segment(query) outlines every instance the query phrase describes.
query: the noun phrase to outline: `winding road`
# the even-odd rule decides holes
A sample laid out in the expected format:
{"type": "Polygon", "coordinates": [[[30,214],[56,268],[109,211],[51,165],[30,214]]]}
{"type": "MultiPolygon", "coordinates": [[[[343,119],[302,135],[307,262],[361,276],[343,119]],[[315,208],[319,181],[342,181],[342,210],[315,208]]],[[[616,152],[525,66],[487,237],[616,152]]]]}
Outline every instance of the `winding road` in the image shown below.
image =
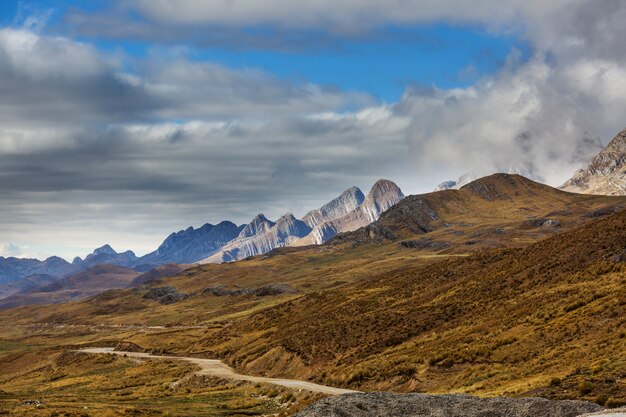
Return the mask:
{"type": "Polygon", "coordinates": [[[267,383],[286,387],[331,395],[339,395],[347,393],[353,393],[357,391],[332,387],[299,380],[253,376],[239,374],[234,369],[223,363],[219,360],[177,356],[161,356],[138,352],[134,352],[116,351],[112,348],[85,348],[77,351],[85,353],[101,353],[121,355],[126,355],[130,357],[149,359],[168,360],[180,360],[198,365],[202,369],[195,374],[213,376],[221,378],[242,381],[247,381],[257,383],[267,383]]]}

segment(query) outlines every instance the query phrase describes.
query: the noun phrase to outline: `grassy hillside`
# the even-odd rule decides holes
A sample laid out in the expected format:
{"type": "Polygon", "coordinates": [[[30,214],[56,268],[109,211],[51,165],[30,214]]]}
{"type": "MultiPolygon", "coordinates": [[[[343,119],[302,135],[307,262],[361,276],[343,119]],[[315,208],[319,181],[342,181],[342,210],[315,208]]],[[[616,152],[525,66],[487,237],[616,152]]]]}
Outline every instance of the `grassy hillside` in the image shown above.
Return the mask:
{"type": "Polygon", "coordinates": [[[558,398],[583,398],[614,405],[626,400],[626,263],[626,211],[617,211],[626,204],[624,197],[583,196],[559,191],[516,176],[500,175],[484,178],[461,189],[408,197],[370,226],[316,247],[279,249],[269,254],[230,264],[197,266],[134,288],[107,291],[85,301],[49,306],[27,306],[0,312],[0,404],[13,406],[27,398],[44,395],[55,405],[67,395],[70,399],[92,394],[89,415],[125,415],[125,407],[177,415],[182,403],[209,401],[212,405],[206,415],[293,411],[314,397],[304,395],[274,394],[271,387],[233,386],[214,381],[200,382],[188,392],[163,390],[183,374],[188,379],[190,370],[179,364],[152,372],[151,367],[119,357],[114,364],[77,358],[78,368],[61,358],[77,346],[111,346],[122,340],[132,342],[149,351],[222,358],[241,371],[253,374],[308,379],[326,384],[368,390],[389,389],[398,391],[467,392],[482,395],[539,395],[558,398]],[[87,381],[96,373],[106,379],[130,379],[128,388],[97,389],[101,380],[87,381]],[[245,410],[235,405],[254,397],[255,405],[245,410]],[[218,400],[214,392],[232,395],[228,400],[218,400]]]}
{"type": "Polygon", "coordinates": [[[617,260],[626,248],[626,216],[624,212],[521,248],[486,251],[466,258],[401,269],[335,291],[318,292],[258,313],[220,333],[228,342],[220,346],[231,362],[250,371],[297,375],[332,384],[349,387],[437,392],[452,391],[495,394],[521,394],[540,388],[545,395],[593,399],[600,394],[622,402],[626,397],[624,378],[626,370],[626,263],[617,260]],[[245,338],[241,334],[255,334],[256,338],[245,338]]]}

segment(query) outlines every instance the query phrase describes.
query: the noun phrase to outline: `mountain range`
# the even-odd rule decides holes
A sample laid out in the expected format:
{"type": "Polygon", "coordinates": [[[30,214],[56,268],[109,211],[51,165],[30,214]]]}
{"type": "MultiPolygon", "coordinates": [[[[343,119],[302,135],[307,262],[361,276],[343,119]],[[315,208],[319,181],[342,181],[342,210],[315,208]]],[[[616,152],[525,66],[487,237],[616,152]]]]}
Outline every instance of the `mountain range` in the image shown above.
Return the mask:
{"type": "Polygon", "coordinates": [[[203,263],[217,263],[233,261],[268,252],[278,247],[291,246],[303,246],[323,243],[340,233],[353,231],[378,219],[380,214],[401,200],[404,196],[398,186],[393,182],[380,179],[373,186],[366,197],[357,187],[350,187],[337,197],[318,209],[310,211],[300,221],[289,213],[282,217],[275,223],[269,221],[261,214],[255,217],[252,222],[245,227],[237,238],[227,244],[217,253],[201,261],[203,263]]]}
{"type": "Polygon", "coordinates": [[[20,294],[99,265],[113,265],[139,272],[146,272],[167,264],[219,263],[228,262],[266,253],[276,248],[293,245],[298,246],[323,243],[339,233],[351,231],[368,224],[377,219],[381,213],[403,198],[403,194],[396,184],[387,180],[378,180],[366,196],[356,187],[351,187],[323,206],[309,212],[301,219],[297,219],[289,212],[275,222],[269,220],[262,214],[257,215],[248,225],[237,225],[229,221],[223,221],[215,225],[208,223],[199,228],[192,227],[170,234],[156,250],[140,257],[130,250],[118,254],[108,243],[96,249],[84,259],[77,257],[70,263],[59,257],[51,257],[43,261],[34,259],[0,258],[0,300],[15,294],[20,294]]]}
{"type": "MultiPolygon", "coordinates": [[[[370,237],[395,236],[397,225],[389,224],[386,216],[376,222],[388,209],[395,206],[402,211],[402,228],[409,226],[415,230],[432,232],[432,226],[441,215],[428,209],[437,205],[437,193],[411,197],[404,205],[397,205],[405,197],[396,183],[380,179],[365,196],[358,187],[351,187],[324,205],[307,213],[300,220],[289,212],[274,222],[259,214],[247,225],[237,225],[227,220],[214,225],[208,223],[198,228],[192,227],[170,234],[156,250],[138,258],[131,250],[119,253],[108,244],[96,249],[84,259],[77,257],[70,263],[56,256],[43,260],[0,257],[0,301],[15,294],[23,295],[99,265],[111,265],[139,272],[152,271],[153,276],[162,276],[162,271],[167,270],[172,274],[179,272],[172,269],[157,269],[164,265],[187,265],[197,263],[215,263],[230,262],[266,253],[285,246],[302,247],[325,243],[338,235],[358,231],[362,240],[367,233],[370,237]],[[416,213],[406,208],[418,197],[420,210],[416,213]]],[[[560,188],[565,191],[590,194],[626,195],[626,129],[621,132],[589,163],[588,167],[579,171],[560,188]]],[[[493,195],[484,181],[476,181],[477,175],[467,174],[457,180],[442,183],[434,190],[448,192],[458,190],[457,204],[449,209],[447,216],[458,211],[473,212],[483,208],[475,201],[475,195],[483,193],[493,199],[502,197],[493,195]],[[487,188],[474,190],[478,183],[487,188]]],[[[551,218],[529,220],[529,227],[560,227],[559,221],[551,218]]],[[[551,197],[557,206],[563,196],[544,193],[549,202],[551,197]]],[[[413,242],[406,245],[437,246],[437,242],[413,242]]],[[[483,235],[482,244],[494,240],[483,235]]],[[[520,173],[520,170],[511,168],[508,173],[520,173]]],[[[532,174],[522,170],[526,177],[532,174]]],[[[498,213],[492,213],[495,221],[498,213]]]]}

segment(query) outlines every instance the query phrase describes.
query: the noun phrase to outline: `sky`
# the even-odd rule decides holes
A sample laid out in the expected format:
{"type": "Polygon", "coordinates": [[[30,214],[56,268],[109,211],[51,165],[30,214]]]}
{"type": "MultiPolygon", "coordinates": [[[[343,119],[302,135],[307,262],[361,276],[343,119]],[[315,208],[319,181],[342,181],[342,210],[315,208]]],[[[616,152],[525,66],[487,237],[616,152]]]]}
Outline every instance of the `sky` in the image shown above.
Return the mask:
{"type": "Polygon", "coordinates": [[[366,193],[378,178],[394,180],[407,195],[431,191],[439,183],[465,174],[482,175],[500,171],[518,172],[554,186],[560,185],[626,126],[626,3],[619,0],[454,0],[312,0],[305,3],[288,0],[170,0],[12,1],[0,1],[0,256],[47,258],[83,256],[107,242],[119,251],[130,249],[140,255],[154,250],[170,232],[228,219],[242,225],[261,212],[274,219],[290,211],[300,217],[355,184],[366,193]]]}

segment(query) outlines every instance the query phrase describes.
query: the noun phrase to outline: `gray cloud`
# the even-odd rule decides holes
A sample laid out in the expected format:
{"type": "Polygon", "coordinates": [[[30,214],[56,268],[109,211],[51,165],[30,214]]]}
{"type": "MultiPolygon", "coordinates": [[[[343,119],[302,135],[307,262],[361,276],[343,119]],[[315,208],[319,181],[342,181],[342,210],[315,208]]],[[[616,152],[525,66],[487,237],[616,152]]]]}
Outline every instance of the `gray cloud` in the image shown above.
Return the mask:
{"type": "MultiPolygon", "coordinates": [[[[0,206],[0,253],[83,254],[99,244],[110,243],[119,249],[152,250],[171,230],[228,219],[243,223],[260,211],[274,218],[288,210],[300,215],[354,184],[367,189],[379,176],[396,180],[407,193],[427,191],[440,181],[471,171],[485,173],[510,167],[527,170],[556,186],[598,150],[597,137],[605,141],[623,127],[626,104],[626,54],[622,24],[626,6],[616,0],[598,4],[590,1],[458,2],[421,2],[418,9],[413,2],[333,2],[333,9],[323,2],[313,2],[305,12],[285,2],[233,2],[231,8],[215,13],[218,1],[189,2],[180,15],[168,13],[168,2],[133,2],[131,11],[142,14],[145,39],[162,39],[153,31],[157,22],[173,40],[182,40],[201,25],[228,27],[234,35],[245,26],[276,24],[280,31],[325,31],[327,38],[362,35],[363,30],[395,23],[410,24],[443,20],[454,24],[478,24],[491,31],[512,31],[532,43],[533,55],[527,62],[513,54],[500,71],[467,88],[447,90],[409,86],[400,102],[384,107],[367,96],[314,85],[286,82],[256,70],[237,71],[210,63],[190,60],[184,54],[157,48],[147,59],[132,59],[119,54],[105,55],[91,46],[62,36],[40,35],[24,29],[0,29],[0,206]]],[[[91,19],[94,32],[100,30],[109,17],[127,16],[121,5],[106,16],[75,11],[68,19],[91,19]]]]}

